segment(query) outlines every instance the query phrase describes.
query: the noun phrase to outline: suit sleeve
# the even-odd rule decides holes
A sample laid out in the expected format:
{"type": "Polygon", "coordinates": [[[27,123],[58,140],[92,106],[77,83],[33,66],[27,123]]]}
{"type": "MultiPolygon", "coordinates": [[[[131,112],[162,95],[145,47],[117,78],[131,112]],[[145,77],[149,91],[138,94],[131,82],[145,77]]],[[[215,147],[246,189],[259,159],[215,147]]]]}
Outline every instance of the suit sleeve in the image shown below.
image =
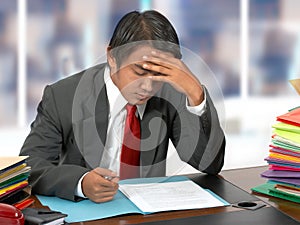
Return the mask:
{"type": "Polygon", "coordinates": [[[66,149],[63,144],[63,137],[62,126],[53,94],[51,86],[47,86],[45,89],[42,100],[39,105],[37,110],[38,112],[35,120],[31,125],[31,130],[25,141],[19,155],[29,155],[28,164],[31,168],[29,182],[32,186],[32,193],[53,196],[51,195],[75,201],[77,199],[74,195],[77,183],[81,176],[89,170],[81,166],[70,163],[61,163],[61,157],[65,154],[64,151],[72,151],[72,147],[66,149]]]}
{"type": "MultiPolygon", "coordinates": [[[[183,103],[180,104],[177,115],[174,120],[172,140],[181,159],[197,169],[208,174],[218,174],[221,170],[224,164],[225,144],[225,138],[224,133],[220,125],[217,112],[207,90],[204,88],[206,96],[206,108],[204,113],[200,116],[198,116],[188,111],[183,103]]],[[[184,103],[184,100],[180,101],[184,103]]]]}

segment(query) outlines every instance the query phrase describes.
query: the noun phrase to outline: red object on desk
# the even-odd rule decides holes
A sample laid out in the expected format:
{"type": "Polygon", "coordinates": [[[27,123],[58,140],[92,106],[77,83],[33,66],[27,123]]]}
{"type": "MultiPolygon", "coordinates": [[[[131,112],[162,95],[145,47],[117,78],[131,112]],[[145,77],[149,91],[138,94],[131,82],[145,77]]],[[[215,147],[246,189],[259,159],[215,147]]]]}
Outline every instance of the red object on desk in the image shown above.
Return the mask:
{"type": "Polygon", "coordinates": [[[24,225],[25,221],[23,213],[20,210],[13,206],[8,204],[0,203],[0,225],[24,225]]]}
{"type": "Polygon", "coordinates": [[[27,199],[21,202],[14,204],[15,207],[21,210],[25,209],[26,208],[34,203],[34,200],[30,198],[27,199]]]}

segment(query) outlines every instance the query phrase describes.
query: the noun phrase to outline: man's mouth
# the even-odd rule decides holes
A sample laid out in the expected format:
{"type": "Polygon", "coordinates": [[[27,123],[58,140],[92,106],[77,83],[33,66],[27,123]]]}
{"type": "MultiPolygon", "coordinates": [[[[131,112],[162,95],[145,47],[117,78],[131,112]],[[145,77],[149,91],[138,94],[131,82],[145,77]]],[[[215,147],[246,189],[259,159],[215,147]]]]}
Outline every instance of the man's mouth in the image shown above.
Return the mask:
{"type": "Polygon", "coordinates": [[[139,99],[142,100],[146,99],[152,96],[148,95],[142,94],[137,93],[139,99]]]}

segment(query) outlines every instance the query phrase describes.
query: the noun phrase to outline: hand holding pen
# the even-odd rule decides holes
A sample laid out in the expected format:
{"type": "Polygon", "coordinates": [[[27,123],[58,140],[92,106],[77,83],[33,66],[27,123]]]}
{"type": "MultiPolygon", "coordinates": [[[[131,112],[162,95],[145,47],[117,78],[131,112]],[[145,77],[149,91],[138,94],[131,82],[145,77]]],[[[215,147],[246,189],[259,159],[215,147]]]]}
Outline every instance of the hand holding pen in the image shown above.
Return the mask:
{"type": "Polygon", "coordinates": [[[112,200],[115,194],[117,193],[119,185],[118,184],[119,178],[116,173],[110,170],[102,168],[95,168],[95,169],[91,171],[87,174],[84,177],[82,181],[82,189],[85,196],[91,200],[97,203],[104,202],[112,200]]]}

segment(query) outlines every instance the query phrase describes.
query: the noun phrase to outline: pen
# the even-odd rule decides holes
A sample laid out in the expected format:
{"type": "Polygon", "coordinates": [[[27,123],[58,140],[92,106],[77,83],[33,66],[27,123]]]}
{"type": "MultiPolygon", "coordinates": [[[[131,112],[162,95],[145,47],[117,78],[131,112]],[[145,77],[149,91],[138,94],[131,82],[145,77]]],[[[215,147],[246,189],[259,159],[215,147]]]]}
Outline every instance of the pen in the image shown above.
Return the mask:
{"type": "Polygon", "coordinates": [[[106,175],[102,176],[103,178],[110,181],[115,178],[119,178],[119,176],[113,176],[106,175]]]}
{"type": "Polygon", "coordinates": [[[61,212],[55,211],[38,211],[38,214],[61,214],[61,212]]]}

